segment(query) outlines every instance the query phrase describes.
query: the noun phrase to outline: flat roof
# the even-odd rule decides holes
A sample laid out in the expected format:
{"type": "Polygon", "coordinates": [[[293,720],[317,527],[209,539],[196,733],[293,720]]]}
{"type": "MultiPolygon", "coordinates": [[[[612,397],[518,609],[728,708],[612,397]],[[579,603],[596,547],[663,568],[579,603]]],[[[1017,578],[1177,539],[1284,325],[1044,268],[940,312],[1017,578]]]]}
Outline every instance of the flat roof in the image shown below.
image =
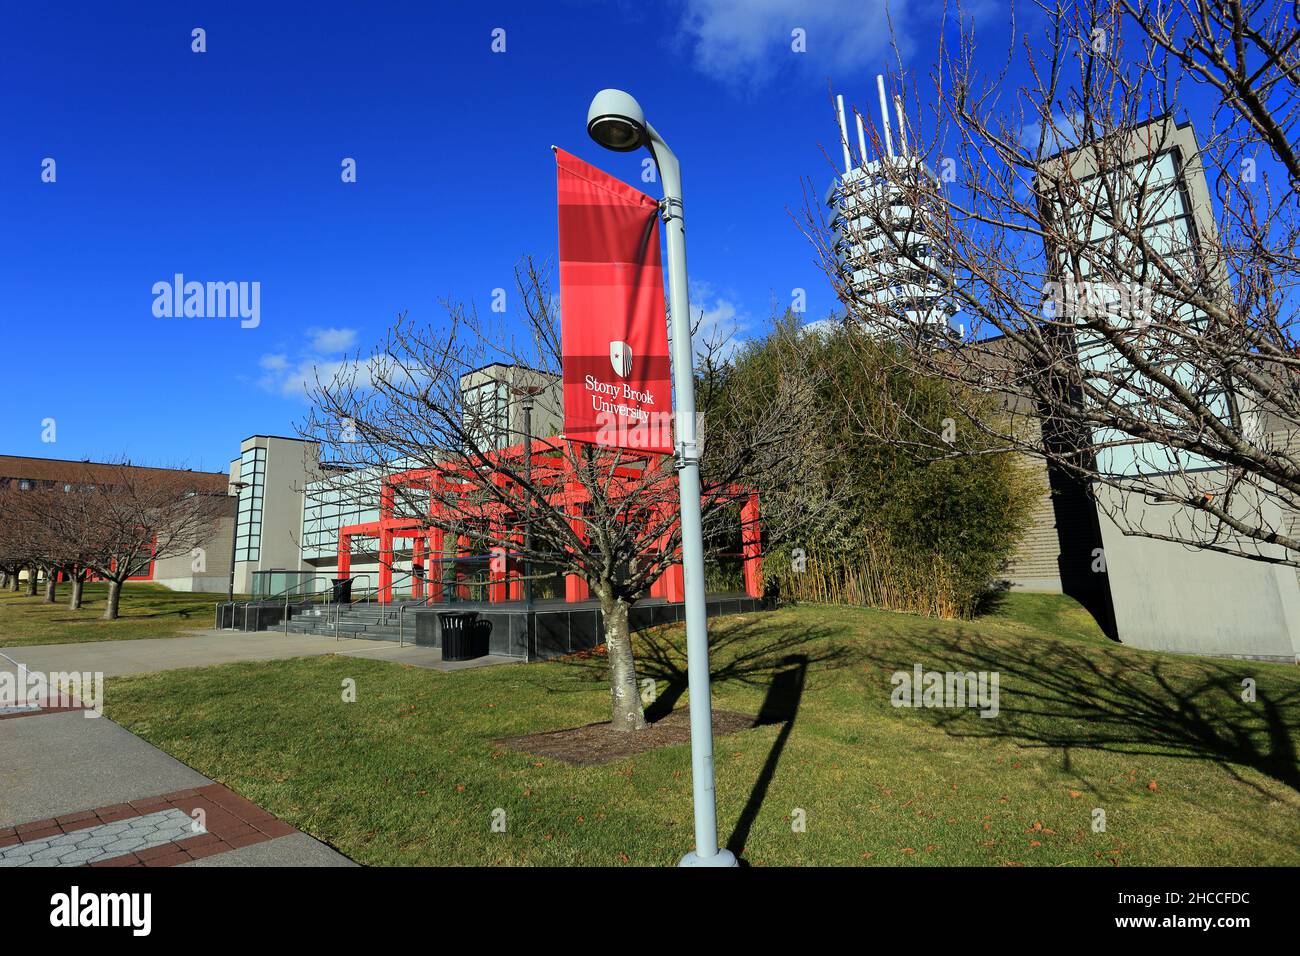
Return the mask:
{"type": "Polygon", "coordinates": [[[88,460],[74,460],[7,455],[0,455],[0,477],[19,480],[48,481],[86,480],[103,483],[108,483],[116,472],[123,467],[142,473],[169,474],[189,474],[197,478],[202,487],[215,491],[226,492],[229,481],[228,472],[210,472],[188,469],[138,465],[127,462],[95,462],[88,460]]]}

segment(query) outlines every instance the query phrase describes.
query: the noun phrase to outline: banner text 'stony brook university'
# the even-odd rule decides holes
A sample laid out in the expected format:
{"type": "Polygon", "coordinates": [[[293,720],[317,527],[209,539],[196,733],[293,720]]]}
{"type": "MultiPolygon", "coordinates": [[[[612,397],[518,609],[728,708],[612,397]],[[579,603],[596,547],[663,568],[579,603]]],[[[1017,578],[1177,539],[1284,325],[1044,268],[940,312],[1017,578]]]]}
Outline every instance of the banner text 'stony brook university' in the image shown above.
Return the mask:
{"type": "Polygon", "coordinates": [[[571,440],[666,454],[672,451],[671,369],[668,349],[657,201],[557,148],[560,268],[565,436],[571,440]]]}

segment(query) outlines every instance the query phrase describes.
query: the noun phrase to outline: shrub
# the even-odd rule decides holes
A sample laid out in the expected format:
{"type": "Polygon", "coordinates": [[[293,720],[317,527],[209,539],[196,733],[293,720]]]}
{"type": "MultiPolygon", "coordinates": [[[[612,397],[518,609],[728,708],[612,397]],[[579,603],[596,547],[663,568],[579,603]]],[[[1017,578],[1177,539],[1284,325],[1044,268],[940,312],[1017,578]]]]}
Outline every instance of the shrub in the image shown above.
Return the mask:
{"type": "Polygon", "coordinates": [[[807,426],[812,449],[803,474],[771,476],[759,493],[769,502],[791,495],[806,499],[805,523],[764,556],[765,579],[784,597],[799,600],[862,604],[940,617],[968,617],[975,613],[1015,549],[1026,527],[1033,494],[1025,469],[1013,455],[982,448],[980,434],[954,434],[954,449],[989,452],[934,460],[917,455],[904,440],[892,445],[871,437],[891,408],[906,407],[909,420],[930,425],[951,417],[953,384],[904,374],[884,354],[892,346],[868,339],[852,328],[809,334],[787,315],[765,340],[748,343],[738,354],[729,375],[756,377],[774,388],[780,376],[804,376],[817,396],[807,426]]]}

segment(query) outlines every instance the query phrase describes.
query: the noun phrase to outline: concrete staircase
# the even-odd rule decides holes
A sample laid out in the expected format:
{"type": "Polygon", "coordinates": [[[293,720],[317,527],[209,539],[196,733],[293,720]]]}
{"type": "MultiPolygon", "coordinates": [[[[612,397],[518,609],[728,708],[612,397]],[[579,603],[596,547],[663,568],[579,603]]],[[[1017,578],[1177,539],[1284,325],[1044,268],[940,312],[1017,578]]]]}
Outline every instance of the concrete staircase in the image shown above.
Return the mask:
{"type": "MultiPolygon", "coordinates": [[[[338,621],[337,632],[335,628],[336,608],[331,604],[316,605],[306,608],[294,609],[287,626],[288,633],[321,635],[374,640],[399,641],[399,603],[384,605],[373,603],[340,606],[337,611],[338,621]]],[[[408,611],[404,616],[401,635],[405,642],[414,643],[414,618],[408,611]]],[[[284,630],[283,624],[278,629],[284,630]]]]}

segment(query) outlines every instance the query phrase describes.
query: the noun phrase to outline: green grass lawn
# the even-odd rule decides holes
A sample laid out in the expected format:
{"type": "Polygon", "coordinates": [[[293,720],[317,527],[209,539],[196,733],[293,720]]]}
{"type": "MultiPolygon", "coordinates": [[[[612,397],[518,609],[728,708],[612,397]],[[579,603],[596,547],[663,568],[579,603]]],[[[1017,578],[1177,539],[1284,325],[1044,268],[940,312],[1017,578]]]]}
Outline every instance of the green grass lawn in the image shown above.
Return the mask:
{"type": "Polygon", "coordinates": [[[123,588],[119,608],[119,620],[102,621],[108,584],[85,584],[82,609],[69,610],[70,585],[59,585],[56,604],[45,604],[43,587],[35,598],[9,591],[0,592],[0,647],[55,643],[69,643],[181,636],[196,629],[212,628],[215,603],[225,598],[225,594],[211,594],[176,592],[155,584],[128,582],[123,588]]]}
{"type": "MultiPolygon", "coordinates": [[[[858,609],[805,607],[712,620],[715,707],[795,716],[715,741],[720,836],[754,865],[1294,865],[1300,863],[1300,671],[1291,666],[1187,658],[1131,650],[1109,643],[1068,598],[1015,594],[995,614],[969,624],[858,609]],[[926,669],[996,671],[1001,675],[1000,714],[986,720],[972,711],[894,708],[890,675],[920,662],[926,669]],[[1241,701],[1242,678],[1257,681],[1257,702],[1241,701]],[[1106,813],[1105,832],[1093,832],[1094,808],[1106,813]]],[[[577,768],[498,747],[493,739],[609,719],[602,658],[441,673],[383,662],[327,657],[221,666],[110,680],[106,713],[135,732],[364,864],[672,864],[692,846],[690,748],[677,746],[598,767],[577,768]],[[343,703],[341,687],[355,680],[357,702],[343,703]],[[506,832],[492,832],[493,813],[503,809],[506,832]]],[[[679,626],[639,637],[640,674],[657,679],[658,709],[686,705],[683,634],[679,626]]]]}

